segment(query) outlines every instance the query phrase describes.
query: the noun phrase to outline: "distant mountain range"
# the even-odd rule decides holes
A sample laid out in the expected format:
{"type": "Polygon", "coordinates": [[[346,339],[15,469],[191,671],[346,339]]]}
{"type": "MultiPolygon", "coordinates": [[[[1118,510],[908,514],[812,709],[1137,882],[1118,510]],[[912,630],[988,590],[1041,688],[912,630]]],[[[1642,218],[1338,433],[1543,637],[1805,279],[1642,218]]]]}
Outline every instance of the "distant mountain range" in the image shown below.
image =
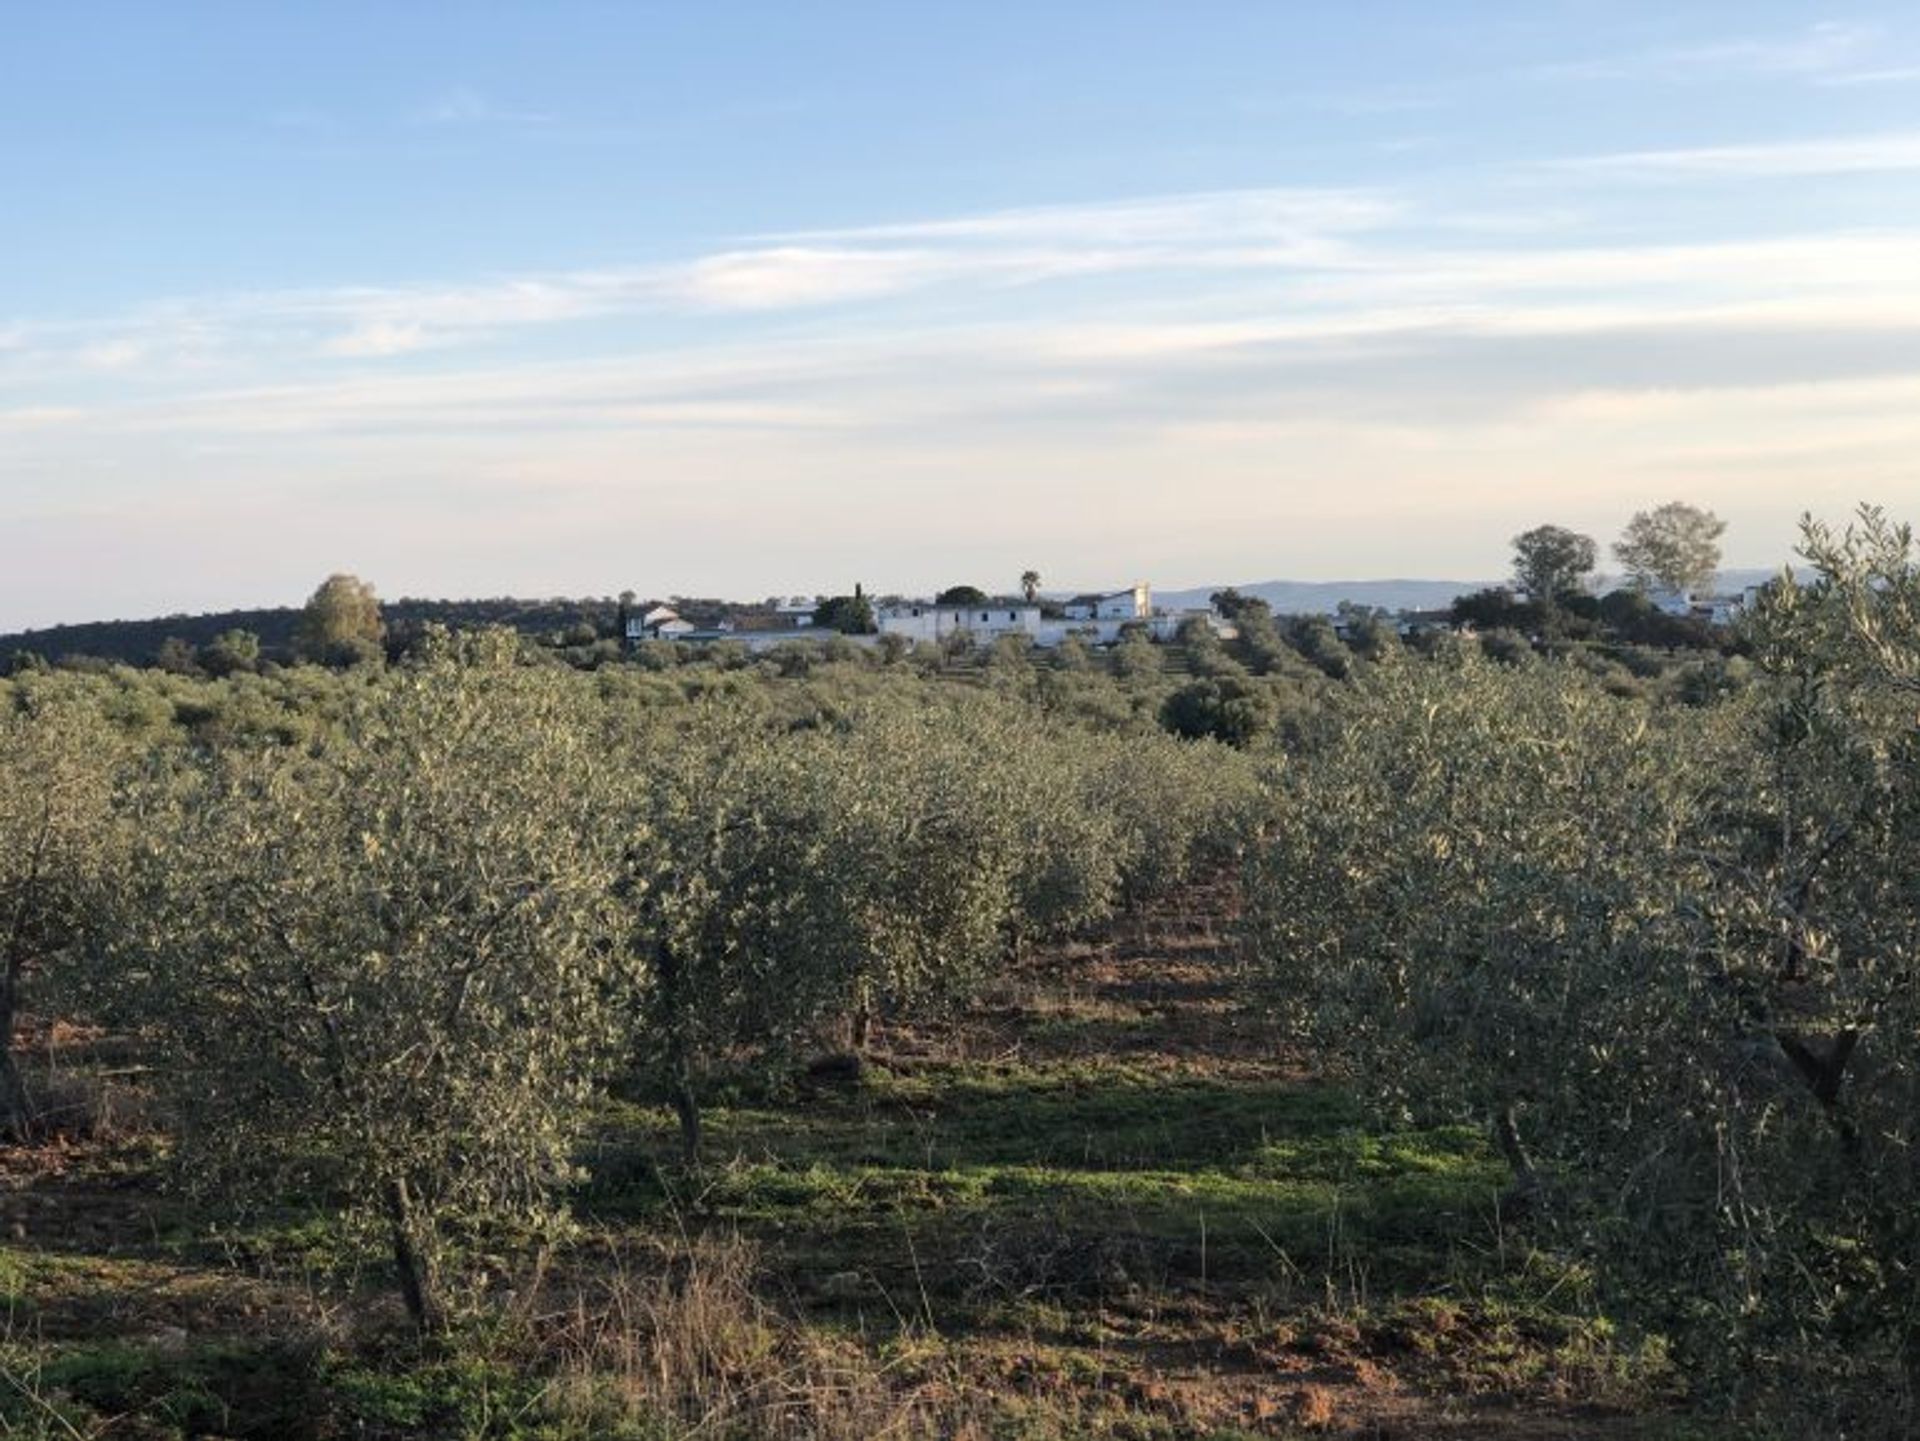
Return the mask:
{"type": "MultiPolygon", "coordinates": [[[[1343,601],[1395,611],[1441,609],[1448,607],[1456,596],[1481,590],[1500,582],[1411,579],[1385,579],[1319,582],[1276,580],[1240,584],[1234,587],[1241,595],[1265,600],[1277,614],[1332,613],[1343,601]]],[[[1174,591],[1154,590],[1155,604],[1168,609],[1206,609],[1213,594],[1229,587],[1219,585],[1174,591]]]]}
{"type": "MultiPolygon", "coordinates": [[[[1242,595],[1264,599],[1277,614],[1333,613],[1343,601],[1393,611],[1446,609],[1457,596],[1511,583],[1509,579],[1466,581],[1393,578],[1389,579],[1316,582],[1274,580],[1234,585],[1242,595]]],[[[1207,607],[1213,594],[1229,587],[1219,585],[1177,590],[1154,590],[1154,603],[1168,609],[1198,609],[1207,607]]],[[[1769,580],[1779,572],[1772,569],[1732,569],[1720,573],[1716,589],[1721,593],[1732,593],[1769,580]]],[[[1596,588],[1603,593],[1620,585],[1619,577],[1602,577],[1596,588]]]]}

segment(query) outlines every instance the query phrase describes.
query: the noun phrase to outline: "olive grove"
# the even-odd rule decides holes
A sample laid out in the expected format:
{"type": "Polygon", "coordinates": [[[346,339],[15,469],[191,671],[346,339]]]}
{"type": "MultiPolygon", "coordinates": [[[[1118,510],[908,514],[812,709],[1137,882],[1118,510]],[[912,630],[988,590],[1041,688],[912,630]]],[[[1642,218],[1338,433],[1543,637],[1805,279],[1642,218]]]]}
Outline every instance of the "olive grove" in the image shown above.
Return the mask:
{"type": "Polygon", "coordinates": [[[1911,534],[1869,511],[1843,534],[1809,524],[1804,547],[1816,577],[1803,587],[1784,577],[1745,623],[1761,681],[1738,701],[1652,710],[1622,703],[1578,669],[1552,664],[1500,668],[1470,656],[1420,667],[1384,669],[1342,697],[1331,743],[1290,767],[1247,880],[1255,984],[1274,1012],[1391,1112],[1472,1118],[1485,1126],[1512,1170],[1506,1208],[1575,1253],[1592,1253],[1614,1302],[1683,1343],[1696,1371],[1738,1404],[1844,1416],[1878,1393],[1875,1376],[1904,1375],[1906,1416],[1920,1387],[1920,1236],[1913,1207],[1920,923],[1914,698],[1920,691],[1920,589],[1911,534]]]}

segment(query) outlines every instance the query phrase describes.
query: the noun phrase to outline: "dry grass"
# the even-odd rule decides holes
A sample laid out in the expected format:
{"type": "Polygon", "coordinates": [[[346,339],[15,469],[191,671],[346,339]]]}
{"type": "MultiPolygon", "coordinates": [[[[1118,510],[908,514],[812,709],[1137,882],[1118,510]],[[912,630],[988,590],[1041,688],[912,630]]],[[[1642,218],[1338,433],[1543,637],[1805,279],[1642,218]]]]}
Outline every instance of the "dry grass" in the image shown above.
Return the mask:
{"type": "Polygon", "coordinates": [[[971,1401],[937,1336],[909,1329],[895,1334],[881,1353],[855,1339],[798,1324],[765,1301],[756,1284],[761,1275],[758,1247],[734,1235],[684,1240],[642,1259],[631,1252],[613,1252],[554,1325],[545,1343],[559,1361],[547,1404],[589,1434],[653,1425],[666,1434],[827,1441],[983,1436],[984,1412],[971,1401]]]}

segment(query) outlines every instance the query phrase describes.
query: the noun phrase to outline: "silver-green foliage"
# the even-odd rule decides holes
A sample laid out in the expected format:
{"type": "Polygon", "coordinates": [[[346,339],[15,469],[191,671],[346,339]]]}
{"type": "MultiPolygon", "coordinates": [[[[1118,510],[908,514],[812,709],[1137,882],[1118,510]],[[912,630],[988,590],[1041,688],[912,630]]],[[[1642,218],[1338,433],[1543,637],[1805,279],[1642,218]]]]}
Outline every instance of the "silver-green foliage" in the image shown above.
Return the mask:
{"type": "Polygon", "coordinates": [[[15,1055],[15,1029],[30,981],[47,967],[70,958],[97,910],[98,896],[118,852],[118,829],[113,812],[115,772],[124,751],[119,736],[102,720],[94,687],[62,677],[41,677],[0,692],[0,1126],[17,1137],[32,1132],[38,1114],[15,1055]]]}
{"type": "Polygon", "coordinates": [[[177,1122],[188,1176],[254,1197],[336,1197],[348,1215],[384,1229],[414,1318],[427,1327],[441,1320],[446,1261],[491,1227],[539,1227],[556,1219],[555,1188],[571,1174],[571,1142],[612,1038],[612,961],[599,914],[613,870],[600,845],[596,759],[562,677],[533,671],[440,664],[400,675],[360,700],[340,737],[311,751],[219,754],[176,781],[165,811],[148,816],[107,959],[162,1045],[161,1075],[177,1122]]]}
{"type": "Polygon", "coordinates": [[[917,694],[856,703],[826,722],[795,728],[749,707],[709,705],[643,725],[621,724],[615,743],[623,873],[616,889],[633,998],[636,1061],[677,1103],[689,1159],[699,1144],[699,1079],[721,1059],[780,1062],[844,1021],[860,1047],[872,1020],[965,1001],[1025,938],[1071,934],[1108,920],[1125,900],[1153,895],[1229,849],[1256,792],[1250,764],[1222,747],[1185,745],[1164,737],[1113,739],[1070,728],[1050,732],[1034,709],[1003,696],[917,694]]]}
{"type": "Polygon", "coordinates": [[[1334,743],[1290,768],[1269,836],[1249,866],[1249,917],[1262,991],[1334,1069],[1349,1073],[1392,1109],[1450,1112],[1487,1121],[1502,1138],[1548,1235],[1598,1260],[1613,1299],[1683,1339],[1698,1371],[1736,1401],[1825,1410],[1877,1395],[1848,1422],[1863,1434],[1905,1434],[1920,1368],[1920,1225],[1913,1207],[1920,1107],[1920,932],[1920,581],[1911,537],[1872,511],[1849,533],[1808,528],[1811,586],[1783,581],[1747,626],[1760,678],[1747,695],[1715,705],[1656,707],[1610,697],[1588,677],[1556,664],[1505,670],[1474,661],[1379,672],[1344,696],[1334,743]],[[1889,1402],[1884,1380],[1905,1370],[1907,1400],[1889,1402]]]}
{"type": "Polygon", "coordinates": [[[780,1053],[827,1008],[858,961],[861,941],[846,888],[858,880],[856,860],[839,841],[840,820],[830,807],[817,744],[771,727],[758,715],[708,705],[676,725],[661,724],[628,732],[614,748],[615,770],[608,778],[620,867],[610,892],[618,911],[618,948],[626,978],[633,1051],[639,1069],[667,1086],[680,1111],[689,1160],[698,1146],[697,1082],[711,1061],[729,1052],[780,1053]]]}
{"type": "Polygon", "coordinates": [[[1524,1128],[1557,1163],[1593,1141],[1594,1079],[1606,1073],[1651,995],[1632,975],[1705,873],[1689,842],[1699,806],[1689,780],[1710,755],[1697,712],[1657,715],[1609,696],[1586,674],[1555,665],[1508,669],[1468,656],[1459,663],[1385,668],[1360,680],[1338,707],[1339,730],[1326,748],[1288,768],[1266,841],[1250,862],[1248,920],[1269,997],[1319,1049],[1326,1064],[1365,1083],[1394,1110],[1474,1116],[1497,1126],[1525,1185],[1537,1182],[1517,1142],[1524,1128]]]}
{"type": "Polygon", "coordinates": [[[830,1023],[851,1018],[858,1033],[873,1012],[961,994],[989,970],[1011,911],[1016,857],[994,757],[967,743],[935,709],[892,705],[861,712],[838,725],[792,730],[747,709],[711,707],[624,737],[617,749],[622,874],[614,890],[632,993],[637,1062],[665,1085],[678,1107],[690,1160],[699,1141],[697,1086],[703,1072],[724,1056],[780,1061],[830,1023]]]}
{"type": "Polygon", "coordinates": [[[1816,575],[1805,587],[1784,576],[1749,623],[1748,634],[1768,683],[1759,784],[1728,802],[1744,820],[1744,845],[1725,856],[1716,900],[1730,981],[1738,988],[1743,1014],[1771,1041],[1768,1070],[1731,1078],[1718,1124],[1731,1278],[1753,1321],[1754,1347],[1796,1376],[1815,1366],[1854,1367],[1870,1382],[1882,1362],[1904,1368],[1906,1396],[1875,1408],[1869,1423],[1897,1428],[1913,1424],[1920,1394],[1920,1036],[1920,564],[1911,531],[1866,508],[1855,525],[1841,531],[1808,521],[1802,548],[1816,575]]]}

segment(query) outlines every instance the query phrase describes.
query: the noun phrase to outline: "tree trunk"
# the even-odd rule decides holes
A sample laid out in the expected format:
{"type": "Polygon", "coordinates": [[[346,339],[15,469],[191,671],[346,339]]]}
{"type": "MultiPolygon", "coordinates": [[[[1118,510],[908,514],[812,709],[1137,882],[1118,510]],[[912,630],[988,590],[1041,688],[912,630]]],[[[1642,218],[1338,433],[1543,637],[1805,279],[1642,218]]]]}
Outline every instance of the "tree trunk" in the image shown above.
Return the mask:
{"type": "Polygon", "coordinates": [[[0,1050],[0,1136],[16,1144],[24,1144],[32,1140],[35,1129],[32,1107],[9,1033],[0,1050]]]}
{"type": "Polygon", "coordinates": [[[29,867],[0,945],[0,1126],[8,1139],[23,1143],[31,1138],[33,1119],[16,1051],[16,1031],[20,989],[27,965],[31,933],[30,916],[41,884],[52,831],[51,813],[43,815],[31,852],[29,867]]]}
{"type": "Polygon", "coordinates": [[[402,1177],[388,1183],[386,1194],[392,1256],[403,1301],[418,1333],[424,1336],[437,1335],[445,1329],[445,1319],[431,1262],[419,1249],[416,1233],[417,1218],[408,1187],[402,1177]]]}
{"type": "Polygon", "coordinates": [[[679,1121],[683,1164],[690,1169],[698,1167],[701,1141],[701,1117],[698,1102],[688,1076],[683,1067],[674,1082],[671,1099],[679,1121]]]}
{"type": "Polygon", "coordinates": [[[1513,1182],[1502,1201],[1508,1208],[1524,1211],[1537,1202],[1544,1187],[1520,1134],[1514,1105],[1507,1105],[1496,1114],[1493,1127],[1497,1143],[1512,1172],[1513,1182]]]}
{"type": "Polygon", "coordinates": [[[657,944],[654,958],[670,1050],[670,1098],[679,1121],[683,1164],[690,1170],[698,1165],[701,1136],[701,1119],[697,1098],[693,1090],[689,1048],[682,1018],[681,969],[678,957],[671,946],[662,941],[657,944]]]}
{"type": "Polygon", "coordinates": [[[871,991],[863,982],[858,989],[849,1027],[849,1037],[850,1049],[857,1054],[864,1055],[870,1039],[873,1015],[871,991]]]}
{"type": "Polygon", "coordinates": [[[1862,1155],[1862,1138],[1856,1123],[1846,1107],[1843,1090],[1849,1067],[1860,1037],[1859,1030],[1849,1028],[1837,1033],[1824,1053],[1816,1050],[1810,1039],[1794,1031],[1782,1030],[1776,1032],[1776,1040],[1831,1123],[1847,1160],[1858,1163],[1862,1155]]]}
{"type": "Polygon", "coordinates": [[[17,1005],[22,966],[17,956],[9,955],[0,971],[0,1133],[13,1142],[24,1143],[32,1139],[34,1120],[18,1058],[16,1046],[17,1005]]]}

